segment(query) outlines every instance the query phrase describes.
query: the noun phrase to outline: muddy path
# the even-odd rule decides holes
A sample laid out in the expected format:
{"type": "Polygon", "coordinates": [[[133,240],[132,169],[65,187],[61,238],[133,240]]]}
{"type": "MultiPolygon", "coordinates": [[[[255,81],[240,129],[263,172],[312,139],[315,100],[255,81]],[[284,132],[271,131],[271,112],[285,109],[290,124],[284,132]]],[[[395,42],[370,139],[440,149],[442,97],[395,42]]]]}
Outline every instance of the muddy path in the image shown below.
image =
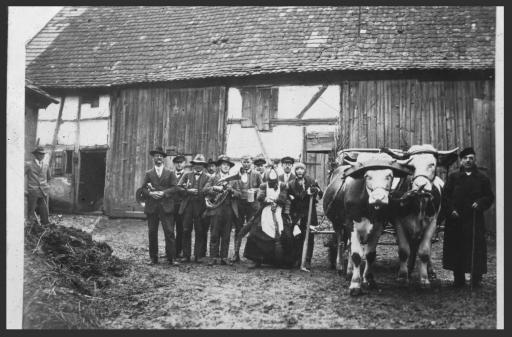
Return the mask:
{"type": "MultiPolygon", "coordinates": [[[[154,266],[148,266],[147,225],[143,220],[102,218],[90,228],[94,239],[106,241],[114,250],[116,256],[130,262],[125,276],[114,279],[113,284],[102,292],[104,313],[101,325],[106,328],[138,329],[199,328],[253,329],[294,328],[328,329],[347,328],[394,328],[475,328],[494,329],[496,325],[496,271],[495,244],[489,241],[489,273],[484,276],[484,287],[470,293],[469,289],[454,290],[448,286],[452,279],[451,273],[441,269],[442,239],[433,244],[433,263],[441,283],[432,290],[421,290],[416,286],[401,289],[394,280],[398,266],[396,248],[393,236],[385,233],[377,250],[376,277],[378,289],[365,292],[361,297],[351,297],[348,293],[348,283],[328,267],[327,250],[320,235],[316,237],[311,273],[267,267],[254,270],[248,269],[249,261],[243,258],[241,263],[231,266],[208,266],[204,264],[190,263],[171,267],[164,263],[154,266]]],[[[159,238],[160,255],[164,254],[163,234],[160,229],[159,238]]]]}

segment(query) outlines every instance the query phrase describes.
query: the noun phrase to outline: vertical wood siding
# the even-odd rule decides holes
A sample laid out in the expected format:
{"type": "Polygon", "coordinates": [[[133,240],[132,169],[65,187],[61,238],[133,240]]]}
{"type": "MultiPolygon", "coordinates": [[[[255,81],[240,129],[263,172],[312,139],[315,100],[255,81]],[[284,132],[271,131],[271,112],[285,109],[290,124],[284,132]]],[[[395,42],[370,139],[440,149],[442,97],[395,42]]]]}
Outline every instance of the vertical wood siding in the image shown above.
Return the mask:
{"type": "Polygon", "coordinates": [[[112,93],[111,106],[111,144],[108,152],[105,194],[105,206],[107,214],[115,216],[137,215],[133,212],[142,212],[142,207],[135,202],[135,190],[141,186],[144,173],[152,164],[149,151],[159,145],[166,147],[175,146],[178,153],[191,154],[203,153],[207,157],[214,158],[223,152],[225,116],[225,87],[208,87],[206,88],[176,89],[164,88],[142,88],[122,89],[112,93]]]}
{"type": "MultiPolygon", "coordinates": [[[[428,143],[441,150],[473,146],[477,154],[478,165],[491,180],[493,187],[495,182],[494,105],[494,82],[490,80],[441,80],[395,79],[391,80],[363,80],[345,81],[341,82],[340,123],[340,146],[344,148],[386,147],[406,149],[411,145],[428,143]]],[[[487,215],[487,221],[491,230],[495,225],[494,206],[487,215]]],[[[440,174],[445,179],[445,171],[440,174]]],[[[456,164],[450,168],[455,170],[456,164]]]]}

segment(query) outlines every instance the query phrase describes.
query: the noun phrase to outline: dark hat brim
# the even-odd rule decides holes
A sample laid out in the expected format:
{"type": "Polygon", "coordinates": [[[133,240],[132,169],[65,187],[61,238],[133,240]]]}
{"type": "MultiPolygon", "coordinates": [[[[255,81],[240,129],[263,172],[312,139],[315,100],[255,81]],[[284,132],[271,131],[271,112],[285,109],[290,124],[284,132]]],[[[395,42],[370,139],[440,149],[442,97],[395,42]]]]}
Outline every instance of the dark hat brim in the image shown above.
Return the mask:
{"type": "Polygon", "coordinates": [[[164,152],[157,150],[153,150],[149,152],[151,156],[154,156],[156,154],[160,154],[164,157],[167,157],[167,154],[164,152]]]}
{"type": "Polygon", "coordinates": [[[284,156],[281,160],[281,163],[290,162],[292,164],[296,163],[295,162],[295,159],[291,157],[287,157],[289,156],[285,157],[284,156]]]}
{"type": "Polygon", "coordinates": [[[192,160],[189,162],[193,165],[200,165],[206,167],[209,163],[205,161],[198,161],[192,160]]]}
{"type": "Polygon", "coordinates": [[[46,154],[47,152],[43,150],[35,149],[37,150],[34,150],[30,153],[35,154],[46,154]]]}
{"type": "Polygon", "coordinates": [[[257,159],[252,162],[256,165],[262,165],[266,164],[266,160],[262,159],[257,159]]]}
{"type": "Polygon", "coordinates": [[[217,161],[216,164],[218,166],[219,166],[223,163],[221,162],[225,162],[228,163],[230,167],[232,167],[236,165],[232,162],[228,160],[224,159],[221,159],[217,161]]]}
{"type": "Polygon", "coordinates": [[[186,160],[185,156],[181,155],[177,155],[179,156],[175,156],[172,161],[174,163],[179,162],[186,161],[186,160]]]}

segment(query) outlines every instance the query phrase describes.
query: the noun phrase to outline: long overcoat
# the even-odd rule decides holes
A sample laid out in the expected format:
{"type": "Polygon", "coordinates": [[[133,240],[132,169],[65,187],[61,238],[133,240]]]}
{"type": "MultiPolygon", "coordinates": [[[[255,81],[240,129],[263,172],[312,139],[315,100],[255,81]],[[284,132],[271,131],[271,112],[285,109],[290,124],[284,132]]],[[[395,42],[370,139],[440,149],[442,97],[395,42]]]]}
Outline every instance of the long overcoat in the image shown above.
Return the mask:
{"type": "Polygon", "coordinates": [[[494,200],[494,196],[489,178],[484,175],[475,168],[469,176],[463,171],[451,173],[448,177],[443,195],[443,211],[446,219],[443,248],[443,268],[450,270],[464,270],[465,274],[471,272],[471,256],[473,236],[473,221],[475,221],[475,241],[474,270],[475,274],[485,274],[487,271],[487,250],[485,236],[485,226],[483,212],[491,206],[494,200]],[[478,202],[479,208],[475,213],[471,205],[475,202],[478,202]],[[455,218],[450,215],[455,209],[461,217],[455,218]]]}

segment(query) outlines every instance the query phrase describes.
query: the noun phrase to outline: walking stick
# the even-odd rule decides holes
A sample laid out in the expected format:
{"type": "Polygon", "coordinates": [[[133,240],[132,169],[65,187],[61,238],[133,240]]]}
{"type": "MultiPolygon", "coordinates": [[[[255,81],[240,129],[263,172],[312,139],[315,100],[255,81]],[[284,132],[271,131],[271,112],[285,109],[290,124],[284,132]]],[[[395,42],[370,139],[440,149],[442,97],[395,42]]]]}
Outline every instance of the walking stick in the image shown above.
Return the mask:
{"type": "Polygon", "coordinates": [[[473,213],[472,232],[472,240],[471,259],[471,266],[470,285],[470,290],[472,293],[473,289],[473,285],[474,265],[475,245],[475,234],[476,228],[475,230],[476,224],[476,209],[473,209],[473,213]]]}
{"type": "Polygon", "coordinates": [[[301,265],[300,269],[303,271],[309,272],[309,271],[305,266],[306,257],[309,238],[310,230],[311,219],[312,213],[313,199],[315,196],[314,194],[310,196],[310,197],[308,213],[308,218],[307,222],[305,240],[304,239],[302,254],[301,265]]]}

